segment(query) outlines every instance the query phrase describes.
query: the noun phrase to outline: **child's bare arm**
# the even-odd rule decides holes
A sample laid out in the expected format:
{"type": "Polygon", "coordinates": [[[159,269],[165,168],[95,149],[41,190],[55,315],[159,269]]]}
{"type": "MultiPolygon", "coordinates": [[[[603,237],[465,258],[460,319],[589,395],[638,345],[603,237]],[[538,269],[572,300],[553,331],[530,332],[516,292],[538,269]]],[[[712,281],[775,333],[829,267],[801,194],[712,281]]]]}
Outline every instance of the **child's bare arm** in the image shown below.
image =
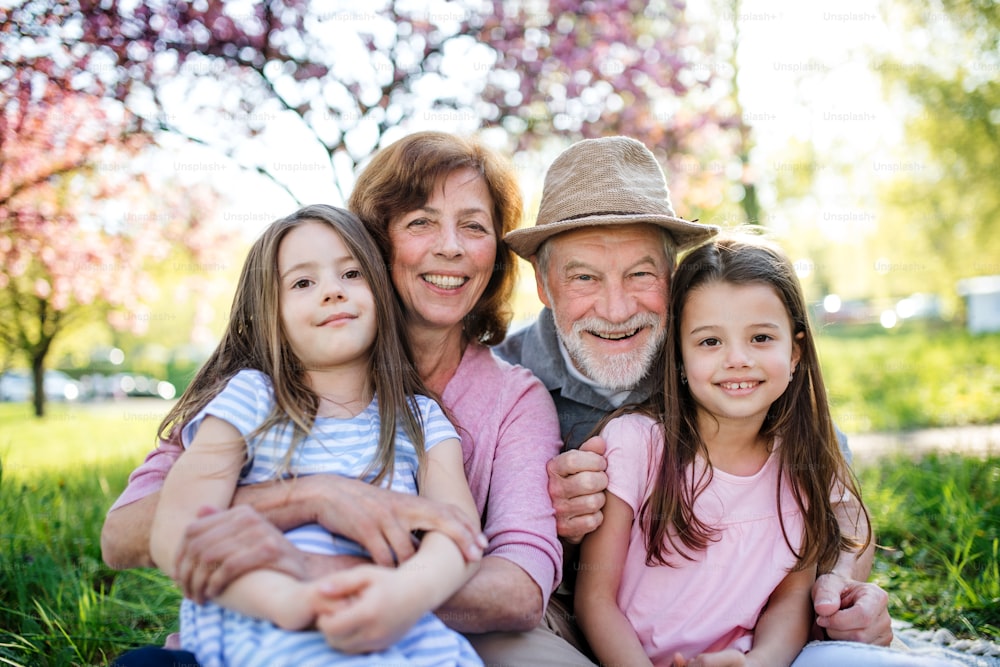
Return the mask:
{"type": "MultiPolygon", "coordinates": [[[[361,566],[323,578],[319,589],[331,606],[329,614],[322,611],[317,623],[331,645],[346,652],[361,652],[381,649],[395,642],[424,614],[435,609],[463,585],[476,571],[478,561],[470,562],[453,540],[443,532],[431,531],[425,535],[415,555],[394,569],[375,566],[361,566]]],[[[418,479],[422,497],[452,504],[474,518],[477,511],[466,481],[459,440],[453,439],[438,444],[429,450],[418,479]]]]}
{"type": "Polygon", "coordinates": [[[603,521],[598,528],[583,539],[575,595],[575,610],[581,627],[591,647],[602,664],[637,665],[651,665],[650,661],[640,643],[634,629],[617,604],[617,595],[630,537],[633,512],[630,506],[612,493],[607,493],[603,521]]]}
{"type": "MultiPolygon", "coordinates": [[[[177,557],[186,526],[197,518],[199,509],[206,506],[221,508],[228,507],[234,493],[245,454],[245,442],[238,430],[226,421],[210,416],[205,418],[191,444],[172,467],[163,485],[150,534],[150,555],[159,568],[173,578],[177,576],[177,557]]],[[[312,623],[315,615],[303,602],[303,585],[291,576],[270,570],[255,570],[233,581],[217,599],[219,604],[247,615],[270,620],[287,629],[299,629],[312,623]]]]}
{"type": "Polygon", "coordinates": [[[816,574],[814,565],[788,574],[770,596],[768,603],[755,628],[753,647],[747,655],[748,664],[780,667],[790,665],[808,641],[813,618],[811,599],[811,590],[816,574]]]}
{"type": "Polygon", "coordinates": [[[679,654],[674,657],[673,667],[786,667],[793,662],[807,641],[812,621],[809,593],[815,577],[815,567],[789,573],[772,594],[755,628],[752,649],[747,653],[734,649],[701,654],[687,661],[679,654]]]}

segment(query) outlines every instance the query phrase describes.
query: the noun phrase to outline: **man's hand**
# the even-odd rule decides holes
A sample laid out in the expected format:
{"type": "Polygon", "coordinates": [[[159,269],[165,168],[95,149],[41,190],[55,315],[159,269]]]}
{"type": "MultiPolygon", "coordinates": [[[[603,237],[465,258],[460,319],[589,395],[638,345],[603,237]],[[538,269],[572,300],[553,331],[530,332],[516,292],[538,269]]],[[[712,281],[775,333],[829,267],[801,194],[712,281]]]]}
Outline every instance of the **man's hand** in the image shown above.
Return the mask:
{"type": "Polygon", "coordinates": [[[888,611],[888,594],[875,584],[853,581],[833,573],[828,573],[817,578],[812,590],[813,601],[818,625],[825,629],[830,639],[850,641],[882,646],[888,646],[892,640],[891,620],[888,611]]]}
{"type": "Polygon", "coordinates": [[[604,454],[607,445],[601,436],[596,436],[583,443],[579,449],[561,453],[548,462],[548,490],[556,515],[558,536],[573,544],[578,544],[585,536],[599,527],[603,520],[604,492],[608,484],[608,478],[606,472],[607,464],[604,454]]]}
{"type": "Polygon", "coordinates": [[[240,505],[224,510],[203,506],[198,513],[199,518],[187,526],[178,552],[176,566],[176,579],[185,596],[200,604],[221,594],[232,581],[251,571],[264,568],[280,571],[298,579],[304,579],[306,574],[306,555],[289,542],[277,528],[248,505],[240,505]]]}

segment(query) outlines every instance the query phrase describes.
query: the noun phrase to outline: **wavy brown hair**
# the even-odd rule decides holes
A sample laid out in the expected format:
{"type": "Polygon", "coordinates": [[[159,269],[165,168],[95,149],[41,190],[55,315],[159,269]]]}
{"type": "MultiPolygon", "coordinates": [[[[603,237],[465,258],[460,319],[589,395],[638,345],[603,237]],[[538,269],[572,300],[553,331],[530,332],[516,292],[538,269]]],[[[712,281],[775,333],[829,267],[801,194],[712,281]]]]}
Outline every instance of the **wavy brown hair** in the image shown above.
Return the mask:
{"type": "Polygon", "coordinates": [[[497,241],[497,254],[492,276],[475,306],[464,318],[464,330],[467,338],[489,345],[499,344],[504,338],[512,315],[509,304],[517,272],[516,256],[503,240],[503,236],[517,227],[522,215],[522,196],[514,169],[508,161],[475,138],[458,136],[442,132],[426,131],[409,135],[378,151],[359,176],[347,205],[364,223],[379,245],[387,262],[391,262],[393,250],[389,241],[388,229],[392,220],[424,206],[442,181],[456,170],[471,168],[484,179],[493,202],[492,221],[497,241]]]}
{"type": "Polygon", "coordinates": [[[772,404],[759,433],[771,443],[778,438],[779,482],[776,493],[780,516],[782,485],[788,483],[797,506],[804,518],[805,532],[801,550],[794,549],[782,521],[783,538],[797,558],[799,568],[816,562],[822,573],[834,565],[840,551],[869,545],[871,538],[870,527],[863,541],[841,533],[831,498],[833,492],[852,494],[868,524],[858,485],[840,449],[832,418],[803,294],[791,262],[779,247],[761,238],[743,234],[729,234],[692,250],[679,264],[671,280],[670,325],[658,372],[663,373],[662,392],[652,399],[650,413],[663,425],[664,451],[656,469],[657,482],[639,514],[647,539],[647,564],[667,565],[670,551],[690,560],[689,552],[705,549],[715,536],[714,527],[701,521],[694,513],[695,501],[711,480],[712,470],[708,452],[697,428],[697,406],[688,386],[680,380],[682,367],[680,323],[687,296],[701,286],[714,283],[761,284],[772,287],[787,309],[802,357],[787,390],[772,404]],[[694,463],[699,454],[707,463],[704,474],[696,476],[694,463]]]}
{"type": "Polygon", "coordinates": [[[158,435],[163,439],[179,436],[179,430],[223,390],[229,380],[241,369],[255,369],[267,375],[272,382],[275,404],[266,420],[250,437],[274,427],[293,427],[293,442],[282,463],[286,470],[295,448],[312,430],[320,398],[307,382],[305,369],[291,347],[280,316],[280,277],[278,271],[278,251],[283,238],[295,228],[312,221],[327,225],[337,232],[359,264],[376,303],[376,332],[368,364],[369,381],[377,398],[380,421],[378,452],[365,476],[374,475],[372,484],[379,484],[393,469],[396,429],[399,425],[413,442],[421,459],[424,451],[422,422],[414,400],[417,394],[430,395],[413,366],[408,344],[401,334],[402,316],[398,299],[392,287],[380,251],[357,217],[345,210],[325,205],[312,205],[272,223],[253,244],[244,263],[235,294],[228,323],[219,344],[160,425],[158,435]]]}

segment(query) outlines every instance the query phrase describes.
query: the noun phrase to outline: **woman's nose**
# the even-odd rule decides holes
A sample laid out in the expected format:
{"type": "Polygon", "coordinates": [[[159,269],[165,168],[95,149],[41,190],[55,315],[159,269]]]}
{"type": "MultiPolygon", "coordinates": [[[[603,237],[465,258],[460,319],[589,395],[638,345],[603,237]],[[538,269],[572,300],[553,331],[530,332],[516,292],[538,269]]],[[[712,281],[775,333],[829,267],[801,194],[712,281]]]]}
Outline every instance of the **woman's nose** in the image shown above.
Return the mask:
{"type": "Polygon", "coordinates": [[[456,227],[447,225],[443,225],[440,229],[438,239],[436,254],[451,258],[463,255],[463,248],[460,236],[456,227]]]}

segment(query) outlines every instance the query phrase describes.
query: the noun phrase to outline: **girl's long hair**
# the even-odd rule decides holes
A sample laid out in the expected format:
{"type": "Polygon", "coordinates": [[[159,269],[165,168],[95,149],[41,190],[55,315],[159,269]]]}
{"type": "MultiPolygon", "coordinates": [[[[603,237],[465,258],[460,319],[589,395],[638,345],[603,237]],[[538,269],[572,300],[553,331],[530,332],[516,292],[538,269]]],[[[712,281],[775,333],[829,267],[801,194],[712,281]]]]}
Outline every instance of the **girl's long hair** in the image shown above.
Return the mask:
{"type": "Polygon", "coordinates": [[[228,381],[241,369],[255,369],[267,375],[273,384],[275,406],[253,436],[274,427],[293,429],[293,442],[278,473],[286,471],[295,448],[313,428],[320,398],[307,383],[305,369],[291,347],[280,316],[280,284],[277,261],[280,244],[289,231],[306,223],[316,222],[328,225],[338,233],[358,263],[376,302],[376,334],[369,357],[368,376],[378,402],[380,425],[378,452],[365,476],[373,475],[372,484],[378,484],[390,474],[395,456],[395,435],[399,425],[415,445],[419,458],[424,454],[423,426],[414,398],[417,394],[430,395],[412,364],[409,346],[401,334],[403,319],[398,299],[391,286],[380,250],[357,217],[348,211],[326,205],[311,205],[271,224],[252,245],[242,269],[227,326],[218,345],[161,424],[157,433],[161,439],[179,438],[179,430],[224,389],[228,381]]]}
{"type": "Polygon", "coordinates": [[[671,283],[670,324],[659,368],[664,375],[662,393],[652,399],[650,410],[663,427],[664,447],[653,490],[639,512],[647,541],[647,564],[667,565],[670,551],[690,560],[690,552],[704,550],[715,537],[714,527],[701,521],[694,513],[695,502],[713,477],[709,455],[697,427],[697,405],[687,384],[681,382],[680,318],[688,295],[702,285],[719,282],[737,285],[762,284],[772,287],[786,307],[802,355],[787,390],[773,403],[761,427],[761,435],[771,443],[778,438],[779,482],[776,493],[780,520],[782,485],[787,483],[804,518],[805,532],[800,551],[794,548],[782,523],[785,541],[798,559],[798,568],[817,562],[821,572],[831,568],[840,551],[870,544],[870,528],[863,541],[841,533],[830,496],[834,493],[851,494],[867,520],[857,483],[841,451],[831,415],[803,294],[792,264],[781,249],[762,238],[741,234],[720,237],[690,252],[677,267],[671,283]],[[698,454],[707,462],[702,474],[695,473],[698,454]]]}

